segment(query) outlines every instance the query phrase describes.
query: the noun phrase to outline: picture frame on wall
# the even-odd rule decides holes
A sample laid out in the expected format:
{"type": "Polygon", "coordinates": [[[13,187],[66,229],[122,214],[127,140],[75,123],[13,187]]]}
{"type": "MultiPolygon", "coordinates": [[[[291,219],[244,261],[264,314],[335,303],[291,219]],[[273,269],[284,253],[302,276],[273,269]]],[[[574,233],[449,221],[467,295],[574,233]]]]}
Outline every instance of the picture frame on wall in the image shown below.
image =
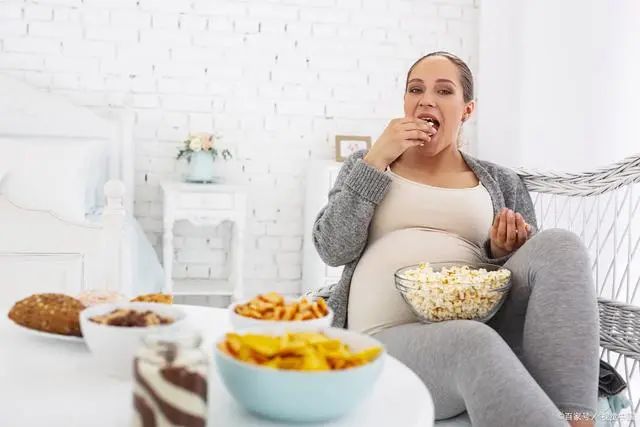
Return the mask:
{"type": "Polygon", "coordinates": [[[335,139],[336,157],[336,161],[341,162],[345,161],[349,156],[358,151],[371,148],[371,136],[365,136],[341,135],[336,135],[335,139]]]}

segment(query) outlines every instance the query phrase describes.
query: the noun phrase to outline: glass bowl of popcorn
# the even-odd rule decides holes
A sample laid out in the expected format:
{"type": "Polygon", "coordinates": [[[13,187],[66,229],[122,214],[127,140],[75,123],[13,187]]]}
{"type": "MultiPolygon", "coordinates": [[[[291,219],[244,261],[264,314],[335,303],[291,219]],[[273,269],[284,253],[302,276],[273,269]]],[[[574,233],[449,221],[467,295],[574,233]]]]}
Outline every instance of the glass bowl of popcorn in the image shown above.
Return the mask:
{"type": "Polygon", "coordinates": [[[395,285],[406,302],[422,323],[434,323],[447,320],[467,319],[486,322],[497,312],[503,303],[511,287],[511,272],[507,269],[498,265],[481,263],[472,264],[460,262],[426,263],[408,266],[400,269],[395,273],[395,285]]]}

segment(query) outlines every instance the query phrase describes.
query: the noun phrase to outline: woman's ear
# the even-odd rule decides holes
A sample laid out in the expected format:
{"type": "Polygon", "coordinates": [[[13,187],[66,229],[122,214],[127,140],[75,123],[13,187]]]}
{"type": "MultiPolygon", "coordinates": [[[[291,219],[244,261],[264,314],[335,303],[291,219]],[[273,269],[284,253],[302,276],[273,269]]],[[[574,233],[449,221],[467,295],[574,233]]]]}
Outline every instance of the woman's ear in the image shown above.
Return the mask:
{"type": "Polygon", "coordinates": [[[473,100],[468,103],[465,106],[463,115],[461,119],[462,122],[466,121],[469,119],[475,108],[475,100],[473,100]]]}

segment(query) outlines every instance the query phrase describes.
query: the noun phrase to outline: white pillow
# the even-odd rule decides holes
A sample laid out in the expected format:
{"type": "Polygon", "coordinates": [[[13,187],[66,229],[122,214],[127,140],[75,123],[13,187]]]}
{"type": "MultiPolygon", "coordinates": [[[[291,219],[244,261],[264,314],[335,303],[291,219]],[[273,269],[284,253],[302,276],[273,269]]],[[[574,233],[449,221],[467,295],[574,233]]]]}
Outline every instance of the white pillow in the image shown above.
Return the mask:
{"type": "Polygon", "coordinates": [[[0,184],[0,192],[17,205],[29,209],[47,210],[64,219],[76,221],[83,221],[88,208],[87,204],[96,202],[96,186],[101,187],[102,183],[97,186],[99,167],[96,163],[100,158],[105,161],[105,157],[98,156],[95,145],[89,144],[84,141],[52,141],[48,140],[0,139],[0,170],[7,170],[5,177],[0,184]]]}

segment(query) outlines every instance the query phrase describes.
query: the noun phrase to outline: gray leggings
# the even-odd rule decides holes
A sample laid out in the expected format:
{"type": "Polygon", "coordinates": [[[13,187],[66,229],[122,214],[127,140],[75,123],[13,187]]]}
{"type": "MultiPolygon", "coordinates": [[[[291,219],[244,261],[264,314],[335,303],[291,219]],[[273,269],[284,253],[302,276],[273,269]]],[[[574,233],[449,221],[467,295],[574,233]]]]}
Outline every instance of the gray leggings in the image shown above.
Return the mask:
{"type": "Polygon", "coordinates": [[[597,304],[588,253],[577,235],[564,230],[554,229],[538,233],[521,247],[504,266],[512,271],[512,289],[502,308],[487,324],[473,321],[458,320],[429,325],[415,323],[389,328],[374,335],[384,343],[389,353],[407,365],[425,382],[433,397],[437,419],[449,418],[466,410],[474,427],[548,426],[567,426],[561,412],[596,413],[599,360],[599,326],[597,304]]]}

